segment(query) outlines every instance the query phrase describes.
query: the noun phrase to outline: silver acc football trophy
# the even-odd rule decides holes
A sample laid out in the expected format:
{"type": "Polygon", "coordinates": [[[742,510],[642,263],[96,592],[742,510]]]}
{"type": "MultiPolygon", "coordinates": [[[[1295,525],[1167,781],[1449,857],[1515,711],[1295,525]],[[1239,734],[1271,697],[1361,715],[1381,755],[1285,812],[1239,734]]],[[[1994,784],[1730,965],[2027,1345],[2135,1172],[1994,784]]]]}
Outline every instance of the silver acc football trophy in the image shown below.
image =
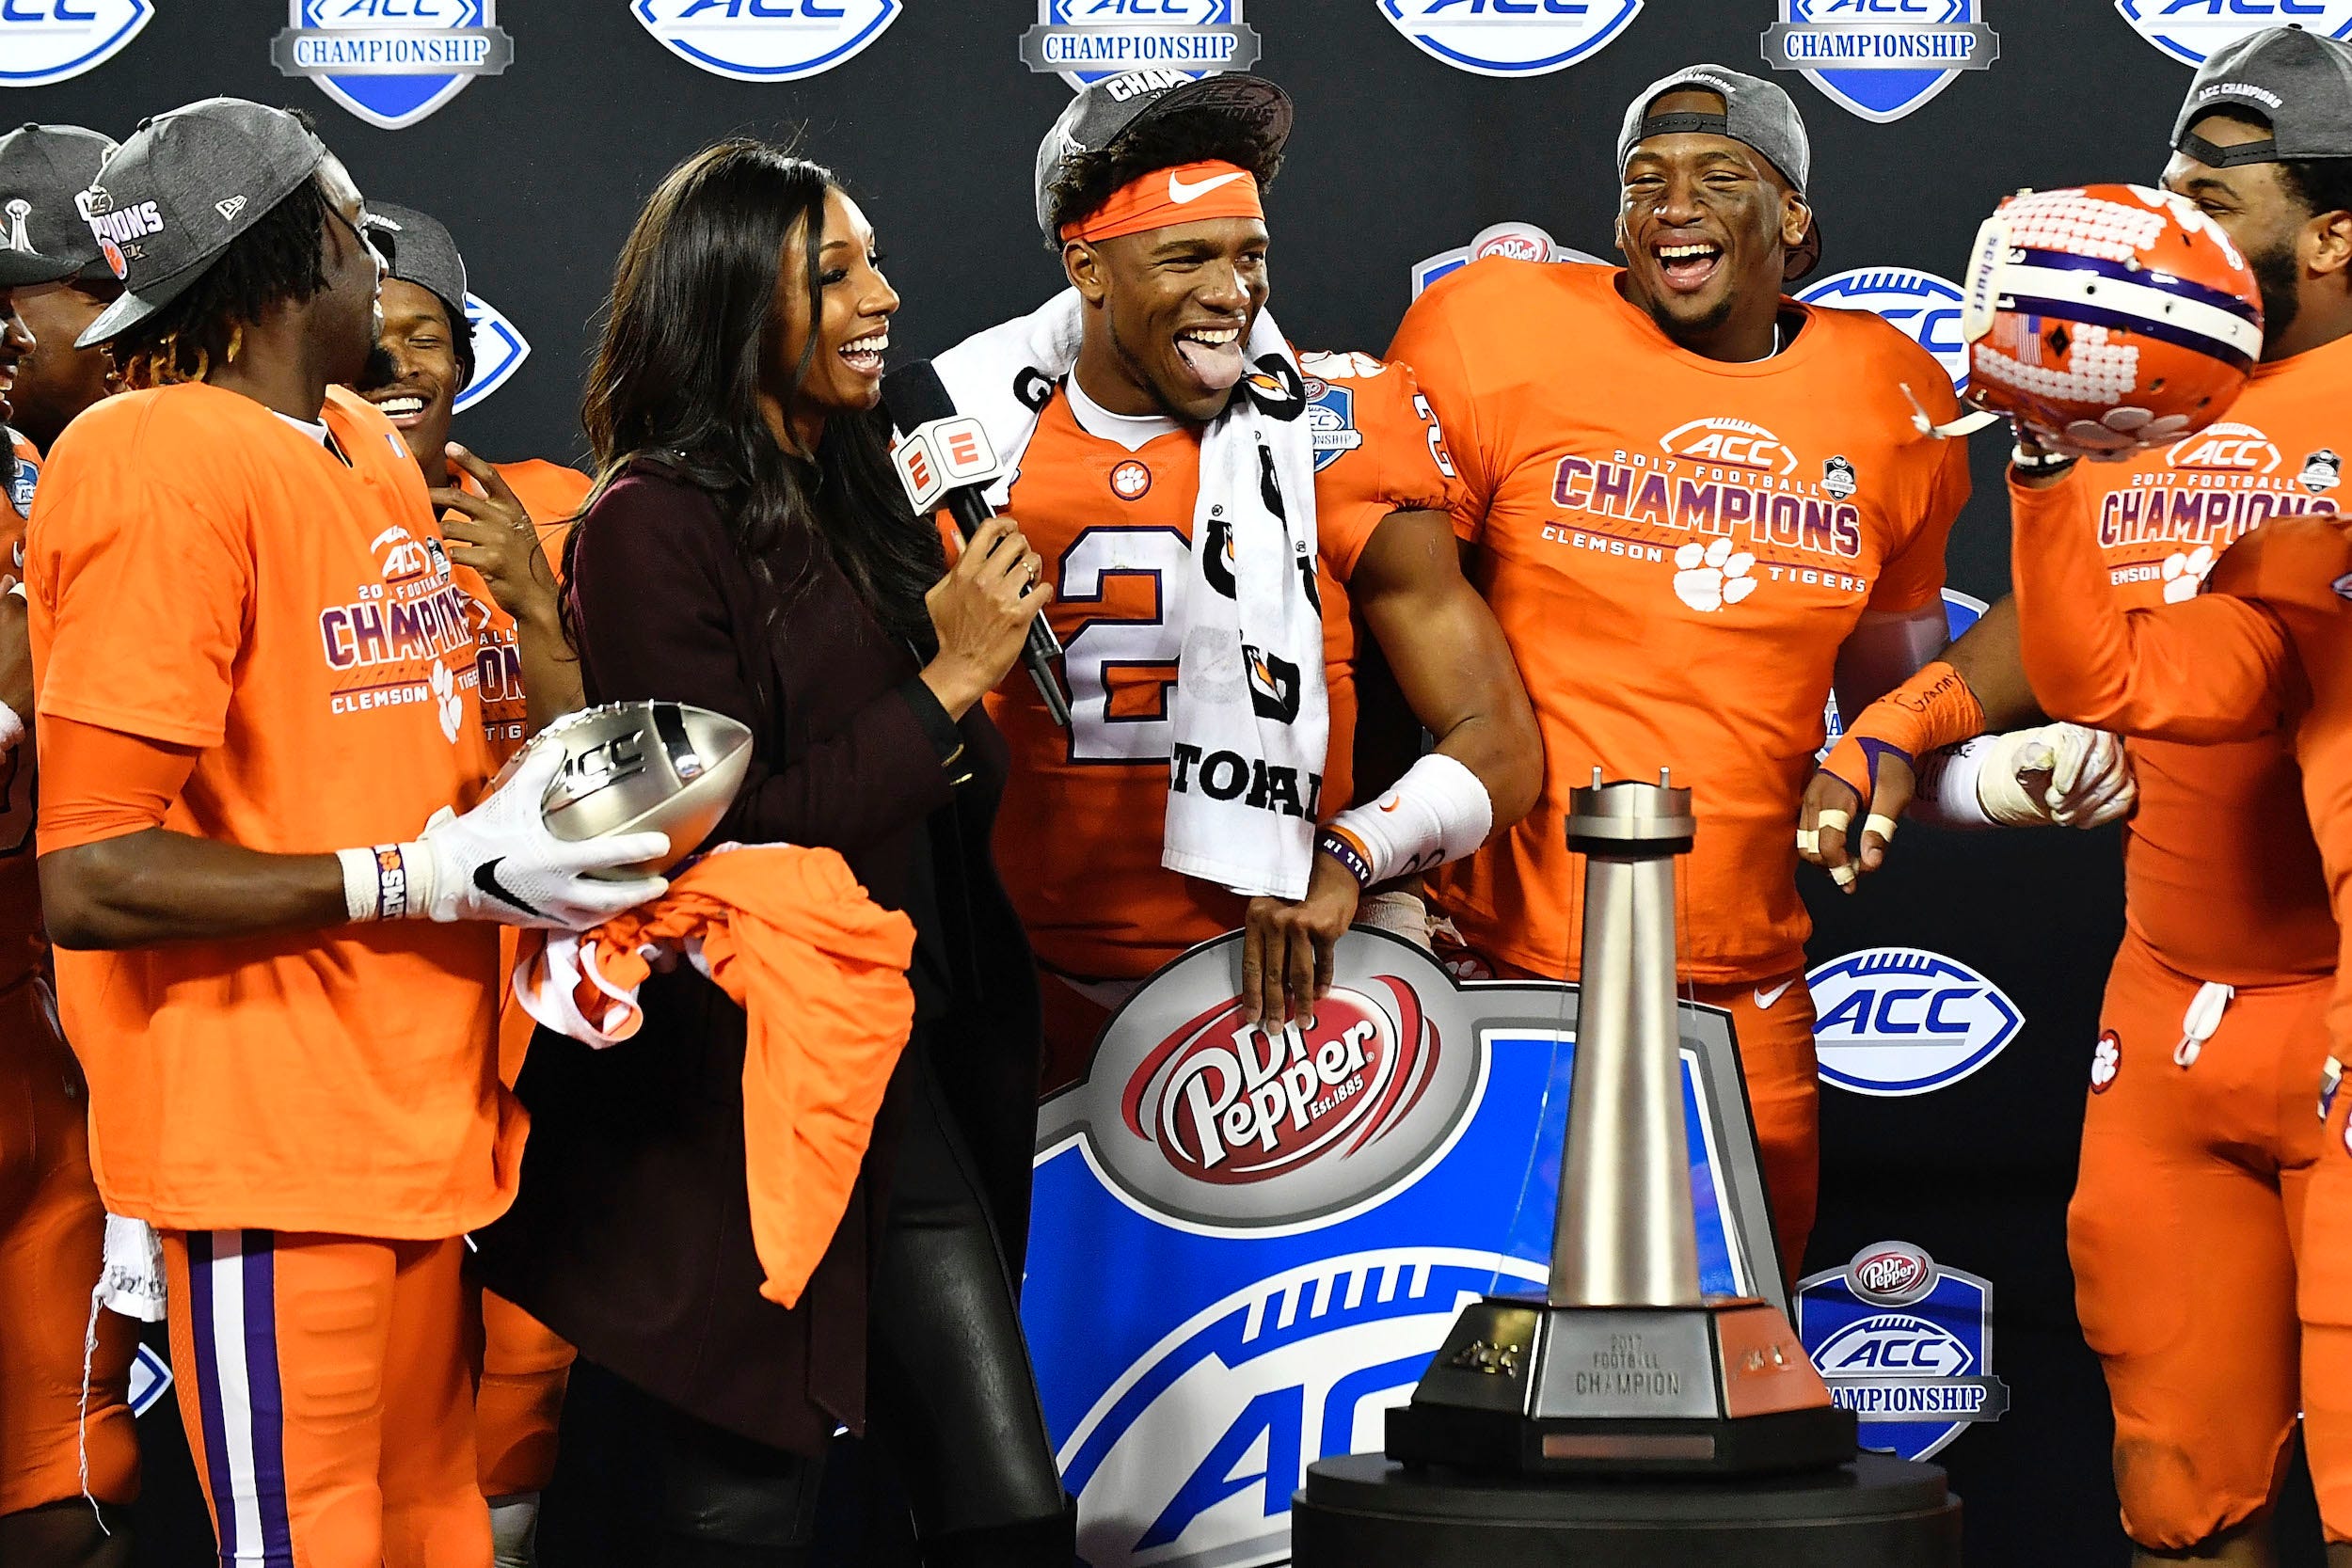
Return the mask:
{"type": "Polygon", "coordinates": [[[1596,768],[1592,786],[1571,793],[1569,846],[1587,857],[1580,1017],[1553,1252],[1546,1297],[1489,1296],[1464,1308],[1408,1404],[1389,1412],[1386,1449],[1393,1460],[1502,1474],[1750,1474],[1831,1467],[1854,1458],[1856,1418],[1836,1406],[1783,1311],[1762,1299],[1703,1295],[1697,1260],[1676,996],[1675,857],[1689,851],[1695,830],[1689,789],[1627,781],[1603,784],[1596,768]]]}

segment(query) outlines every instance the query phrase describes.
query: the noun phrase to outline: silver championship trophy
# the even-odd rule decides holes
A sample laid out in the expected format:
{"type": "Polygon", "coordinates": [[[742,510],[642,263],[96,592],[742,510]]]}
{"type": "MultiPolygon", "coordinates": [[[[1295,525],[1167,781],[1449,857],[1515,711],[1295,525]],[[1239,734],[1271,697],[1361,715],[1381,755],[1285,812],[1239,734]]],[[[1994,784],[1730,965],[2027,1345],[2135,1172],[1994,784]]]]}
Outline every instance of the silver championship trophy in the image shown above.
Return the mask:
{"type": "Polygon", "coordinates": [[[1855,1416],[1836,1406],[1783,1311],[1764,1300],[1701,1293],[1677,1009],[1675,857],[1689,852],[1695,830],[1689,789],[1626,781],[1604,784],[1597,768],[1592,786],[1571,793],[1569,846],[1587,857],[1580,1002],[1569,1113],[1548,1291],[1543,1297],[1490,1295],[1464,1308],[1407,1405],[1389,1412],[1386,1450],[1397,1462],[1508,1474],[1746,1474],[1832,1467],[1855,1457],[1855,1416]]]}

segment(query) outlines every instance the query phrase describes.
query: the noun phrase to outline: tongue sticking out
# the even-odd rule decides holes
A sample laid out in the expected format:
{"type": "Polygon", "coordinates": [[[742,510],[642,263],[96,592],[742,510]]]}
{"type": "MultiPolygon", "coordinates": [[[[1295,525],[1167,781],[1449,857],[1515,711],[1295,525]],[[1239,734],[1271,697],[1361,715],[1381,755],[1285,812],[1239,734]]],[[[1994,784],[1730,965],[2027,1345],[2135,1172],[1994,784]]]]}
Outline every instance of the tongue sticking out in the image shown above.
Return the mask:
{"type": "Polygon", "coordinates": [[[1192,339],[1181,337],[1175,340],[1177,351],[1194,375],[1210,390],[1223,390],[1231,388],[1241,378],[1246,367],[1238,339],[1225,344],[1214,346],[1192,339]]]}

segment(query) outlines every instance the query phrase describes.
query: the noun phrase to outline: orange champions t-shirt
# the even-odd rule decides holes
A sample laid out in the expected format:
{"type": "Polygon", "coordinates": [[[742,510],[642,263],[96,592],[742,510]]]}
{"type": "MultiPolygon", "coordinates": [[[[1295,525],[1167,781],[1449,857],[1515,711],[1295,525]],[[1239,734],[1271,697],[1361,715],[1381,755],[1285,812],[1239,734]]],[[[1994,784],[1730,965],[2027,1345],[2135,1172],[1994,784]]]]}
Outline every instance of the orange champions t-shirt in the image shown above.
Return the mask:
{"type": "MultiPolygon", "coordinates": [[[[36,748],[29,735],[0,762],[0,991],[11,989],[40,969],[46,947],[39,887],[34,837],[36,797],[36,748]]],[[[0,593],[12,588],[24,573],[25,526],[40,477],[40,453],[22,434],[0,426],[9,441],[16,461],[0,515],[0,593]]]]}
{"type": "MultiPolygon", "coordinates": [[[[1186,948],[1239,926],[1247,901],[1228,889],[1169,871],[1161,865],[1171,742],[1170,711],[1190,571],[1191,533],[1199,488],[1200,429],[1089,414],[1103,435],[1082,427],[1065,385],[1045,407],[1021,462],[1008,509],[1043,560],[1057,596],[1049,616],[1065,647],[1073,721],[1067,733],[1054,724],[1021,666],[986,701],[1012,752],[1011,769],[994,834],[998,867],[1040,958],[1057,971],[1082,978],[1126,979],[1143,976],[1186,948]]],[[[1343,586],[1381,520],[1396,510],[1449,510],[1454,484],[1441,437],[1407,369],[1354,354],[1301,356],[1315,436],[1318,569],[1331,725],[1318,808],[1326,819],[1350,803],[1355,708],[1354,630],[1343,586]]]]}
{"type": "MultiPolygon", "coordinates": [[[[475,638],[416,465],[385,418],[356,395],[331,388],[322,418],[345,462],[250,398],[196,383],[116,396],[79,416],[52,452],[29,531],[27,564],[40,719],[65,718],[199,751],[167,827],[268,852],[313,854],[413,837],[437,807],[471,805],[493,769],[478,712],[475,638]]],[[[493,1030],[498,937],[492,926],[415,921],[56,956],[64,1025],[91,1084],[91,1166],[110,1210],[173,1228],[258,1227],[413,1239],[451,1237],[501,1213],[512,1196],[526,1121],[497,1080],[493,1030]]]]}
{"type": "MultiPolygon", "coordinates": [[[[477,604],[476,628],[483,722],[501,761],[517,749],[529,736],[528,709],[514,618],[500,607],[479,576],[461,566],[456,578],[477,604]]],[[[516,496],[533,523],[544,554],[560,578],[564,542],[580,509],[593,488],[593,481],[576,469],[540,459],[492,465],[516,496]]],[[[478,496],[479,485],[453,467],[462,487],[478,496]]]]}
{"type": "Polygon", "coordinates": [[[1800,971],[1809,925],[1795,886],[1794,832],[1802,792],[1814,768],[1836,653],[1866,610],[1906,612],[1938,601],[1947,531],[1969,492],[1964,445],[1918,435],[1904,384],[1939,421],[1956,411],[1949,378],[1923,350],[1874,315],[1782,302],[1804,323],[1780,354],[1756,363],[1724,364],[1681,349],[1616,291],[1617,268],[1491,260],[1476,262],[1430,288],[1407,311],[1391,353],[1414,368],[1445,429],[1466,492],[1457,531],[1477,549],[1470,572],[1507,636],[1535,707],[1547,750],[1540,802],[1518,826],[1431,879],[1433,896],[1473,948],[1529,971],[1562,975],[1577,963],[1583,866],[1564,842],[1569,791],[1592,776],[1655,780],[1663,767],[1693,792],[1699,830],[1681,881],[1683,975],[1708,984],[1762,980],[1800,971]]]}
{"type": "MultiPolygon", "coordinates": [[[[2336,962],[2337,935],[2289,736],[2207,746],[2134,739],[2129,744],[2140,793],[2126,842],[2127,921],[2166,964],[2195,978],[2241,986],[2277,983],[2329,972],[2336,962]]],[[[2110,583],[2124,609],[2140,609],[2188,598],[2234,541],[2279,516],[2339,513],[2344,461],[2352,451],[2352,339],[2261,365],[2224,421],[2126,465],[2082,465],[2110,583]]]]}
{"type": "MultiPolygon", "coordinates": [[[[486,583],[469,568],[456,567],[453,575],[471,601],[478,644],[477,664],[483,726],[494,759],[501,763],[520,749],[530,734],[528,706],[515,618],[498,605],[486,583]]],[[[541,459],[492,465],[532,518],[543,552],[561,581],[563,544],[594,483],[576,469],[541,459]]],[[[519,953],[520,932],[501,926],[500,953],[499,1069],[501,1081],[510,1087],[515,1084],[536,1024],[513,993],[512,975],[519,953]]],[[[463,489],[479,496],[481,488],[462,471],[452,467],[463,489]]]]}

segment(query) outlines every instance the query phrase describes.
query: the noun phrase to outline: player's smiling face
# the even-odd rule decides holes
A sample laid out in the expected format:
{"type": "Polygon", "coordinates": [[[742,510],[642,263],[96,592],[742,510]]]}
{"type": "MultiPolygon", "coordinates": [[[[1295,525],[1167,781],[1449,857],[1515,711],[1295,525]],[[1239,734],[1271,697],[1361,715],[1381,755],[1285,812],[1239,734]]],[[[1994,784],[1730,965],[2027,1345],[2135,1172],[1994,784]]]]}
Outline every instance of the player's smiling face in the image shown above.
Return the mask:
{"type": "MultiPolygon", "coordinates": [[[[1743,304],[1760,311],[1773,310],[1783,284],[1786,250],[1804,238],[1807,212],[1762,154],[1730,137],[1704,133],[1679,133],[1650,137],[1637,144],[1627,158],[1616,239],[1626,261],[1628,294],[1678,341],[1704,353],[1703,341],[1724,327],[1743,304]]],[[[1648,113],[1724,113],[1723,98],[1712,92],[1687,90],[1664,94],[1651,104],[1648,113]]]]}
{"type": "Polygon", "coordinates": [[[1157,412],[1191,422],[1207,422],[1221,414],[1248,364],[1245,350],[1250,329],[1270,294],[1266,225],[1255,218],[1227,216],[1065,246],[1065,267],[1089,306],[1084,324],[1090,339],[1099,335],[1111,363],[1132,395],[1126,407],[1104,404],[1120,413],[1157,412]]]}
{"type": "Polygon", "coordinates": [[[35,341],[16,308],[11,289],[0,288],[0,424],[8,421],[15,413],[9,399],[20,364],[35,346],[35,341]]]}
{"type": "MultiPolygon", "coordinates": [[[[2177,150],[2167,165],[2161,180],[2162,187],[2190,199],[2239,246],[2255,276],[2263,300],[2266,345],[2277,345],[2300,314],[2300,292],[2305,270],[2302,247],[2307,227],[2316,242],[2319,230],[2287,188],[2280,165],[2268,161],[2217,168],[2177,150]]],[[[2224,149],[2270,137],[2269,128],[2234,114],[2219,113],[2205,116],[2189,128],[2196,135],[2224,149]]]]}
{"type": "Polygon", "coordinates": [[[403,280],[388,279],[382,287],[382,326],[378,341],[380,355],[370,363],[382,378],[364,388],[364,394],[387,415],[428,475],[442,472],[460,372],[454,335],[445,307],[430,290],[403,280]]]}

